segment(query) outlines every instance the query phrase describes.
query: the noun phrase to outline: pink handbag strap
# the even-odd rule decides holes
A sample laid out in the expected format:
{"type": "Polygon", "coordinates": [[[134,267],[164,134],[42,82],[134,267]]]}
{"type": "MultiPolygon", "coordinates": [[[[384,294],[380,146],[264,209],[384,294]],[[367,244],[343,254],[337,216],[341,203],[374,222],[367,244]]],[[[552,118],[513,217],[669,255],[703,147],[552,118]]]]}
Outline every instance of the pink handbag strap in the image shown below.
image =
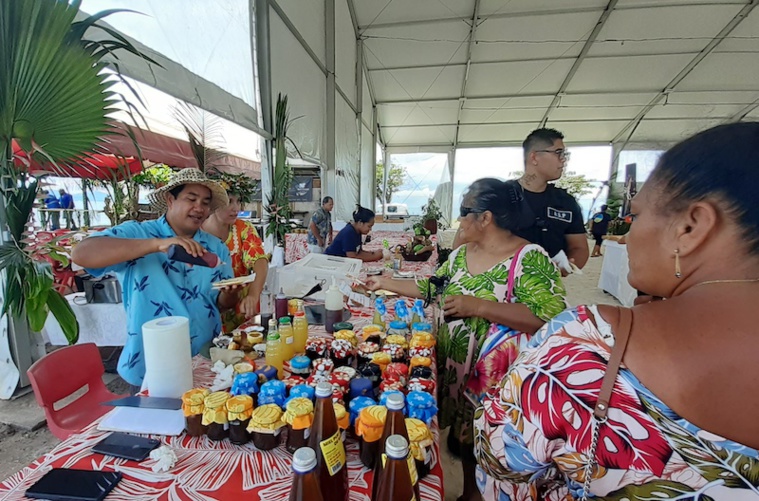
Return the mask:
{"type": "Polygon", "coordinates": [[[508,275],[507,287],[506,302],[510,303],[513,297],[513,290],[515,279],[515,272],[521,258],[523,249],[527,246],[522,246],[517,250],[512,259],[511,262],[508,275]]]}

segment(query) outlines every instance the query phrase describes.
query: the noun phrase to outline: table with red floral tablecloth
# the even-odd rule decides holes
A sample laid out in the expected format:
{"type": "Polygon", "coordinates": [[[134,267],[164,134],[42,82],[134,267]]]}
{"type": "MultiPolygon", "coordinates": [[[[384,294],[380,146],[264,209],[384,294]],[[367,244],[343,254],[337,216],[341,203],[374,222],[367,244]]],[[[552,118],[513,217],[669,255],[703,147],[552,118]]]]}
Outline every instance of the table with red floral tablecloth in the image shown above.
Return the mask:
{"type": "MultiPolygon", "coordinates": [[[[147,499],[190,500],[227,499],[231,500],[258,499],[273,501],[284,501],[288,499],[291,482],[291,454],[287,452],[283,444],[271,451],[264,452],[256,449],[251,442],[243,446],[232,445],[228,440],[214,442],[205,437],[190,437],[185,434],[174,437],[156,436],[163,444],[173,448],[178,458],[177,463],[167,472],[154,473],[151,468],[157,461],[148,459],[140,463],[91,453],[90,449],[108,434],[97,430],[98,420],[83,431],[61,442],[58,446],[0,484],[0,500],[24,499],[23,492],[52,468],[72,468],[123,472],[123,479],[107,497],[109,501],[130,501],[147,499]]],[[[372,472],[360,463],[358,443],[350,437],[346,442],[350,499],[354,501],[366,501],[370,500],[372,472]]],[[[434,441],[431,457],[431,472],[421,483],[421,500],[442,500],[444,496],[442,470],[439,458],[439,430],[436,417],[431,425],[434,441]]],[[[209,387],[214,377],[209,360],[197,355],[192,361],[195,387],[209,387]]],[[[351,322],[358,328],[370,323],[373,312],[368,308],[352,309],[351,322]]],[[[327,335],[322,326],[310,326],[310,334],[327,335]]]]}

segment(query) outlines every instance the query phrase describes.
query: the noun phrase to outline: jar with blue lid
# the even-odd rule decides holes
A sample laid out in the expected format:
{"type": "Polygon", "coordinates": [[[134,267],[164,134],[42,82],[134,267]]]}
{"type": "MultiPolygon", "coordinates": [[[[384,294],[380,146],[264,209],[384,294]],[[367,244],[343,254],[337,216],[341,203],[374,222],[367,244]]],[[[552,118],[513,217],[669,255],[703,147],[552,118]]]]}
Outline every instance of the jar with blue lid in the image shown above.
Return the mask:
{"type": "Polygon", "coordinates": [[[429,426],[432,420],[438,411],[435,399],[431,394],[421,391],[410,391],[406,397],[406,401],[407,417],[418,419],[422,421],[429,426]]]}
{"type": "Polygon", "coordinates": [[[408,337],[410,333],[408,328],[408,324],[406,322],[398,320],[390,322],[389,327],[387,331],[387,335],[398,335],[408,337]]]}
{"type": "Polygon", "coordinates": [[[311,371],[311,359],[305,355],[301,355],[295,357],[290,360],[290,371],[292,375],[297,375],[306,378],[310,375],[311,371]]]}
{"type": "Polygon", "coordinates": [[[417,322],[412,325],[411,334],[413,336],[420,332],[432,333],[432,324],[427,322],[417,322]]]}
{"type": "Polygon", "coordinates": [[[269,404],[277,404],[280,408],[284,407],[286,396],[286,386],[284,382],[277,380],[271,380],[261,385],[258,397],[258,406],[269,404]]]}

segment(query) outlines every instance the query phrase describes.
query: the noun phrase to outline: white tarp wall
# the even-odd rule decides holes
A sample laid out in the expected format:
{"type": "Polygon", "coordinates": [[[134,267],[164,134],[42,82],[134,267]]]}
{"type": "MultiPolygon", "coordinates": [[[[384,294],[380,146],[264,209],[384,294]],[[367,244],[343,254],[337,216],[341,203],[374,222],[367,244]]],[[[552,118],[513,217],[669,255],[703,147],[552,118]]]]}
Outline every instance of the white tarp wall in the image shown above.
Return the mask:
{"type": "MultiPolygon", "coordinates": [[[[308,1],[296,0],[270,0],[269,5],[270,29],[272,102],[276,103],[277,93],[288,94],[292,118],[301,117],[292,124],[289,135],[305,158],[322,166],[322,196],[334,196],[336,202],[334,216],[338,220],[348,220],[360,198],[364,201],[364,187],[374,183],[374,161],[364,144],[368,142],[373,151],[374,137],[372,133],[372,100],[367,87],[357,75],[357,37],[347,0],[308,1]],[[334,73],[334,94],[331,95],[330,77],[334,73]],[[356,117],[362,110],[361,126],[356,117]],[[334,43],[330,38],[329,34],[334,34],[334,43]]],[[[358,69],[363,77],[363,64],[358,64],[358,69]]]]}

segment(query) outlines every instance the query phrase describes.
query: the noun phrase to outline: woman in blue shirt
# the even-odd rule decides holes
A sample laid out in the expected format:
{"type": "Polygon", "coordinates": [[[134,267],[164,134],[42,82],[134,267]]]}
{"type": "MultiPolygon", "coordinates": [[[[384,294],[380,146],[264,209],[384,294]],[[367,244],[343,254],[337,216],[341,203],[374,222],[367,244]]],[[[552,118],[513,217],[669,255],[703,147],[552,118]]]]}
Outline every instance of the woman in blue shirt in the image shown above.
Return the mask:
{"type": "Polygon", "coordinates": [[[365,262],[382,260],[383,255],[381,250],[373,251],[366,251],[362,249],[362,236],[368,234],[371,230],[375,222],[375,216],[374,212],[357,204],[357,208],[353,215],[353,222],[351,222],[342,229],[334,239],[331,245],[325,250],[325,254],[341,257],[360,259],[365,262]]]}

